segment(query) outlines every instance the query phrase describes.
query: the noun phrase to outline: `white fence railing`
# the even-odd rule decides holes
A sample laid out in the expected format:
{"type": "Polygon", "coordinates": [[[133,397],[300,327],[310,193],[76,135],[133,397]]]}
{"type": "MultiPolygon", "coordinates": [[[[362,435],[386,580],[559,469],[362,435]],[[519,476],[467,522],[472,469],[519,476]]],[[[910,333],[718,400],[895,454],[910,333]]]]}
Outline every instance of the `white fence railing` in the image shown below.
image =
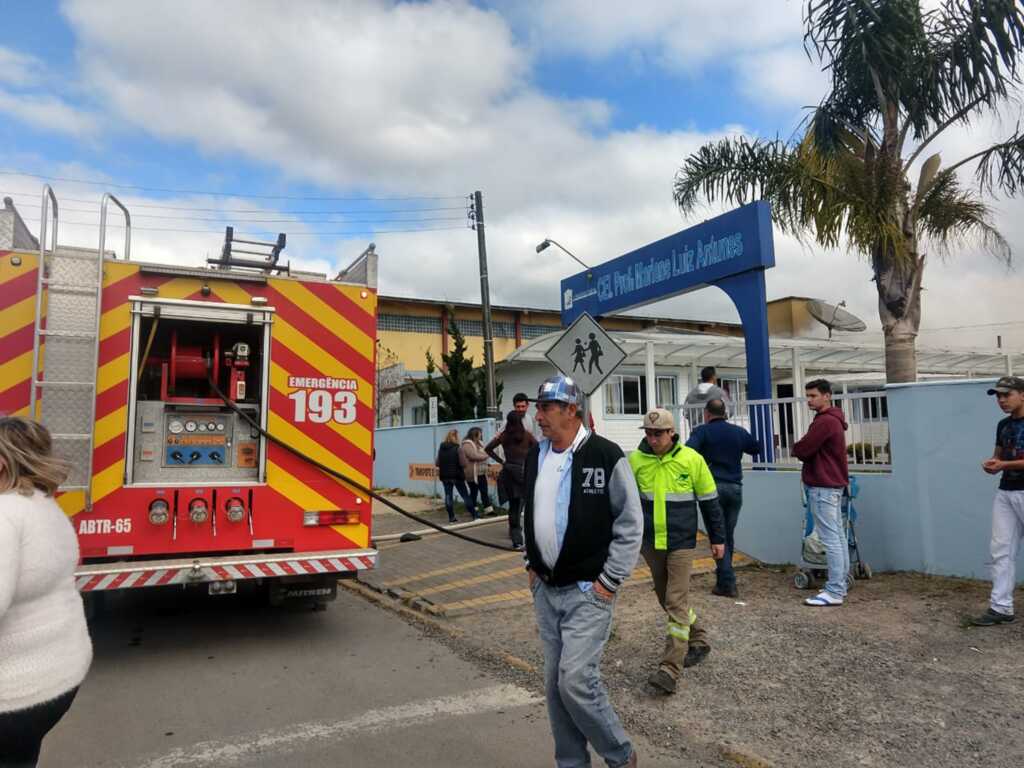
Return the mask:
{"type": "MultiPolygon", "coordinates": [[[[763,435],[770,438],[765,441],[772,446],[772,455],[769,461],[765,456],[745,457],[745,466],[759,468],[799,468],[800,462],[792,453],[792,445],[805,435],[814,415],[807,406],[805,397],[737,401],[728,403],[730,421],[743,427],[759,438],[763,435]]],[[[886,392],[875,391],[833,395],[833,404],[843,410],[848,426],[845,437],[850,471],[891,471],[891,451],[886,392]]],[[[693,428],[704,421],[704,407],[674,407],[681,440],[685,442],[693,428]]]]}

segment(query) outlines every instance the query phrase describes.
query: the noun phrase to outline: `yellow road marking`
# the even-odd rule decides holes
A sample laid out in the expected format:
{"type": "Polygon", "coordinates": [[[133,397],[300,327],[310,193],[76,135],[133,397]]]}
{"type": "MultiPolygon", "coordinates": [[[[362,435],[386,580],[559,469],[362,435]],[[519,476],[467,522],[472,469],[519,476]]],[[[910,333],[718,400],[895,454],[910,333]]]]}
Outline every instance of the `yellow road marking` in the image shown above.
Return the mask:
{"type": "Polygon", "coordinates": [[[516,590],[474,598],[443,604],[438,604],[437,607],[445,611],[451,611],[457,609],[475,607],[492,604],[496,603],[530,598],[530,589],[524,589],[516,590]]]}
{"type": "Polygon", "coordinates": [[[389,587],[402,586],[434,577],[469,569],[477,566],[514,558],[521,557],[520,553],[508,553],[460,563],[455,565],[420,573],[414,576],[397,580],[383,584],[385,588],[389,587]]]}
{"type": "Polygon", "coordinates": [[[435,594],[452,590],[462,587],[480,584],[519,574],[525,578],[526,574],[523,568],[518,567],[505,570],[496,571],[478,576],[461,579],[445,583],[437,586],[416,590],[416,594],[425,595],[435,594]]]}

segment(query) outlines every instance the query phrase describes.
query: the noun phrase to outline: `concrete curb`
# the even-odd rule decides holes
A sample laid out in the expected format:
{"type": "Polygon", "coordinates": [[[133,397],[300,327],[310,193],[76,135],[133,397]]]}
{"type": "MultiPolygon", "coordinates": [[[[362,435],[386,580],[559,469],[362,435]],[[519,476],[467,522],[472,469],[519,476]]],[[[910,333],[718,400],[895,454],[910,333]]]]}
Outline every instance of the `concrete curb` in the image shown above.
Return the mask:
{"type": "MultiPolygon", "coordinates": [[[[399,604],[395,601],[400,599],[388,594],[394,590],[379,590],[355,580],[341,580],[339,586],[383,608],[394,612],[417,623],[424,624],[454,639],[461,638],[465,635],[462,630],[436,618],[439,615],[444,616],[443,612],[431,613],[429,609],[434,607],[421,599],[414,599],[407,604],[399,604]]],[[[497,652],[481,647],[478,652],[517,670],[536,675],[539,671],[536,666],[520,658],[505,652],[497,652]]]]}

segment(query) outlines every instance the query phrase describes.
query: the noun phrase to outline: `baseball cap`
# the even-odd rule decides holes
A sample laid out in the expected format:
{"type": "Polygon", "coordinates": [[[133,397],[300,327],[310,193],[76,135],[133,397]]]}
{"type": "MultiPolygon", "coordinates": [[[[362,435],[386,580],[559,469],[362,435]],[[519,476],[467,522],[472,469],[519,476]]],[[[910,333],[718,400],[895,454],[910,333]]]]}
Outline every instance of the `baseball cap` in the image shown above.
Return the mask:
{"type": "Polygon", "coordinates": [[[539,387],[537,397],[530,401],[537,403],[552,402],[580,405],[582,401],[582,395],[578,386],[572,378],[562,375],[555,375],[546,379],[539,387]]]}
{"type": "Polygon", "coordinates": [[[993,395],[997,393],[1005,394],[1013,390],[1024,392],[1024,378],[1016,376],[1004,376],[999,379],[994,386],[987,391],[987,395],[993,395]]]}
{"type": "Polygon", "coordinates": [[[657,429],[662,430],[675,428],[674,418],[668,410],[661,408],[654,408],[645,415],[643,424],[639,429],[657,429]]]}

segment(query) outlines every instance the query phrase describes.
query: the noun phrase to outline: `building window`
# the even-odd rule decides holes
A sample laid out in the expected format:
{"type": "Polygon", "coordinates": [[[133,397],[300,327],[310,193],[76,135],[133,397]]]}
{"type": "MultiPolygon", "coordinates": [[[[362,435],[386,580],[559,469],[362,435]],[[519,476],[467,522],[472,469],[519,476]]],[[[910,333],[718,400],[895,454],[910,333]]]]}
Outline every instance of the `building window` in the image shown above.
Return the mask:
{"type": "Polygon", "coordinates": [[[441,335],[441,322],[439,317],[402,315],[382,313],[378,315],[378,330],[385,331],[392,331],[441,335]]]}
{"type": "MultiPolygon", "coordinates": [[[[648,407],[645,375],[622,374],[610,376],[605,384],[606,413],[613,415],[641,415],[647,412],[648,407]]],[[[657,407],[670,408],[677,404],[677,381],[675,376],[659,376],[656,380],[657,407]]]]}
{"type": "Polygon", "coordinates": [[[527,324],[522,324],[521,330],[523,339],[533,339],[553,332],[562,330],[561,326],[555,325],[527,324]]]}
{"type": "Polygon", "coordinates": [[[427,424],[429,420],[428,407],[426,404],[412,407],[412,425],[420,425],[427,424]]]}
{"type": "MultiPolygon", "coordinates": [[[[675,376],[663,376],[659,375],[657,378],[657,407],[666,408],[670,408],[677,404],[677,381],[675,376]]],[[[645,377],[641,377],[642,382],[645,377]]]]}

